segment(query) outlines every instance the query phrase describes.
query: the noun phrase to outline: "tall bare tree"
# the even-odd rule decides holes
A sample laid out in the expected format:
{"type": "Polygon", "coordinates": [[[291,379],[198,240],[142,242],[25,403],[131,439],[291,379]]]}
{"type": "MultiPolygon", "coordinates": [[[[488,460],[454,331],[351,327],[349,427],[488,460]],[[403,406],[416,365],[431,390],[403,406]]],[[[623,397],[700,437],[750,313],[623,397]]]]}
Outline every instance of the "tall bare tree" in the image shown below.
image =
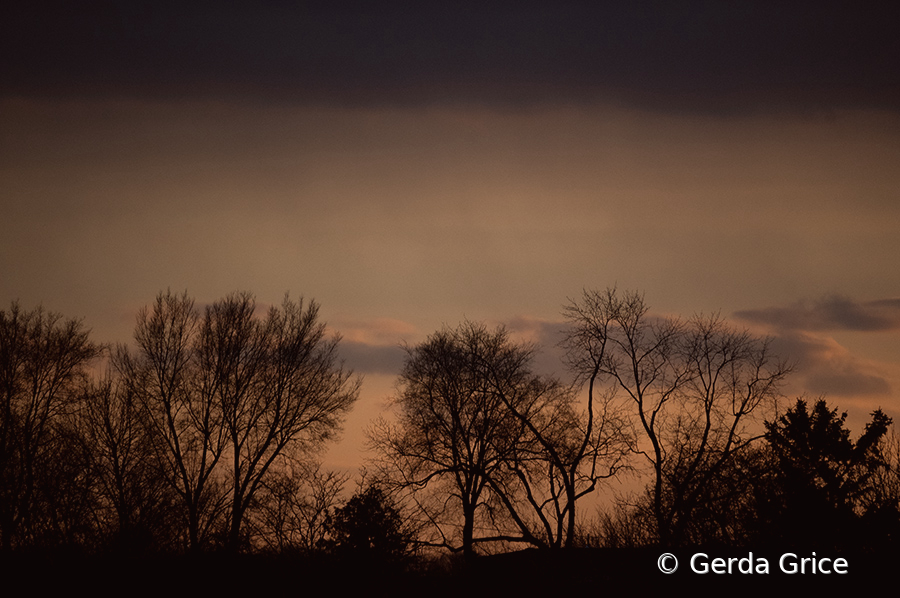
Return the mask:
{"type": "MultiPolygon", "coordinates": [[[[491,486],[498,501],[504,505],[509,516],[521,533],[522,540],[543,548],[572,547],[578,539],[576,526],[578,501],[596,490],[600,482],[613,477],[624,468],[628,445],[621,416],[607,398],[589,395],[585,406],[578,402],[577,387],[562,386],[557,380],[533,376],[518,389],[531,395],[531,400],[511,401],[505,389],[517,388],[512,384],[494,386],[504,403],[526,428],[527,433],[511,457],[504,461],[510,475],[491,479],[491,486]],[[527,405],[526,411],[516,405],[527,405]]],[[[528,346],[520,346],[520,350],[531,352],[528,346]]]]}
{"type": "Polygon", "coordinates": [[[54,437],[65,408],[76,399],[86,379],[89,365],[100,354],[100,348],[89,340],[88,332],[78,320],[66,320],[58,314],[46,312],[40,307],[30,311],[22,310],[15,301],[8,310],[0,311],[0,545],[5,551],[17,545],[28,544],[38,524],[35,520],[37,493],[41,475],[49,470],[43,466],[53,464],[55,448],[59,446],[54,437]]]}
{"type": "Polygon", "coordinates": [[[339,361],[336,352],[338,337],[326,338],[325,325],[318,320],[318,305],[285,300],[280,308],[272,307],[264,318],[257,317],[255,299],[248,293],[233,294],[207,307],[201,316],[190,297],[160,294],[152,311],[145,310],[139,315],[136,333],[138,352],[119,351],[115,363],[131,389],[142,402],[148,422],[153,429],[157,451],[187,511],[189,547],[199,548],[217,526],[223,528],[226,543],[234,551],[242,546],[242,528],[248,508],[277,460],[308,455],[334,434],[357,397],[359,382],[339,361]]]}
{"type": "Polygon", "coordinates": [[[241,527],[247,510],[269,471],[279,458],[306,456],[335,434],[358,395],[359,382],[339,361],[336,350],[339,338],[326,338],[325,324],[318,320],[318,305],[313,301],[304,309],[302,300],[295,303],[286,297],[280,309],[272,307],[264,320],[254,319],[255,304],[250,294],[231,295],[208,308],[202,328],[200,350],[202,369],[215,377],[214,401],[220,406],[229,446],[231,493],[229,545],[236,550],[241,542],[241,527]]]}
{"type": "Polygon", "coordinates": [[[767,340],[755,338],[747,332],[733,329],[718,317],[696,317],[688,321],[650,316],[642,294],[607,291],[586,291],[580,301],[571,302],[565,313],[572,328],[567,341],[569,363],[588,383],[589,393],[608,392],[630,407],[635,452],[645,458],[653,473],[650,491],[650,507],[658,538],[664,544],[678,544],[689,540],[691,515],[707,495],[705,491],[735,457],[763,435],[759,416],[772,413],[780,386],[791,368],[773,356],[767,340]]]}
{"type": "Polygon", "coordinates": [[[134,336],[137,350],[130,351],[121,346],[114,356],[112,363],[126,385],[125,391],[136,397],[143,409],[143,419],[152,436],[155,455],[161,463],[170,484],[179,497],[184,510],[187,527],[185,540],[189,549],[197,550],[206,542],[223,508],[224,497],[214,472],[226,445],[226,438],[220,410],[214,402],[215,381],[200,366],[197,349],[200,326],[200,316],[192,298],[167,292],[158,295],[152,309],[144,308],[139,312],[134,336]]]}

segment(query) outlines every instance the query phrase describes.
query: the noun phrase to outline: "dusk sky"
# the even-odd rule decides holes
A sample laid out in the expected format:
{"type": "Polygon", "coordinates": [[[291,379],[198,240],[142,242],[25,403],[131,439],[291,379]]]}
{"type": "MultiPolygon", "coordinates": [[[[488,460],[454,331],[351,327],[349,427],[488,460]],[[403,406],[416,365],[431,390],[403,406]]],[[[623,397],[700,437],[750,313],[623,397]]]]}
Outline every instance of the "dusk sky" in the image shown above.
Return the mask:
{"type": "Polygon", "coordinates": [[[468,319],[507,324],[521,338],[542,342],[548,350],[538,367],[565,375],[553,354],[563,305],[586,289],[640,289],[656,314],[720,313],[742,327],[773,336],[779,353],[797,364],[788,392],[824,398],[849,413],[854,434],[876,406],[900,421],[900,7],[852,8],[849,2],[674,2],[448,3],[442,7],[372,3],[182,3],[156,2],[41,3],[4,10],[0,34],[0,299],[84,319],[96,342],[130,342],[137,311],[166,288],[187,292],[203,305],[240,289],[253,292],[261,304],[279,303],[286,292],[320,302],[322,318],[341,335],[348,363],[364,377],[362,395],[331,461],[349,467],[361,461],[362,429],[378,414],[402,364],[401,342],[415,344],[442,326],[468,319]]]}

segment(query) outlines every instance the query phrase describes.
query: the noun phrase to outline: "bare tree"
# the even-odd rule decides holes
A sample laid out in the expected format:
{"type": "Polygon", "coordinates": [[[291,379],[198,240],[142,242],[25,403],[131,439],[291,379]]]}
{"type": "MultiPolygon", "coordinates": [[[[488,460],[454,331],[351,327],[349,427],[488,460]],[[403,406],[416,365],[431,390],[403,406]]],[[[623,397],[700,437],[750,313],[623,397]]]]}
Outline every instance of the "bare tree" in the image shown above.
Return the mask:
{"type": "MultiPolygon", "coordinates": [[[[418,509],[417,515],[434,523],[433,529],[442,537],[438,543],[470,555],[474,554],[475,542],[497,538],[477,535],[476,528],[479,512],[485,511],[491,478],[502,476],[506,460],[512,456],[525,431],[524,426],[507,407],[483,375],[484,365],[518,357],[514,352],[507,352],[502,333],[490,334],[482,327],[467,323],[454,330],[444,329],[432,335],[423,343],[407,350],[407,359],[399,381],[399,391],[392,401],[398,410],[396,425],[380,420],[370,433],[371,442],[381,456],[380,475],[393,484],[393,488],[406,491],[410,500],[418,509]],[[447,512],[459,508],[462,516],[461,545],[447,533],[447,512]]],[[[510,392],[511,400],[522,395],[510,392]]]]}
{"type": "Polygon", "coordinates": [[[113,355],[113,365],[127,387],[125,391],[136,397],[143,409],[143,419],[153,437],[154,453],[161,463],[170,484],[179,497],[184,509],[187,522],[186,544],[190,550],[198,550],[208,539],[223,506],[224,496],[214,473],[226,445],[226,437],[219,406],[214,402],[216,383],[200,366],[197,351],[200,317],[190,297],[167,292],[159,294],[152,308],[139,311],[134,337],[137,347],[133,353],[122,347],[113,355]]]}
{"type": "Polygon", "coordinates": [[[738,454],[762,436],[759,414],[771,413],[781,384],[791,368],[773,357],[768,342],[729,327],[718,317],[696,317],[686,322],[676,319],[650,317],[642,295],[609,289],[603,292],[586,291],[580,302],[571,302],[564,312],[572,327],[567,342],[569,363],[588,384],[589,393],[609,392],[631,408],[635,452],[644,457],[654,473],[650,492],[650,507],[659,540],[666,545],[688,541],[691,516],[706,496],[709,487],[738,454]]]}
{"type": "Polygon", "coordinates": [[[484,325],[466,322],[453,330],[443,329],[418,346],[410,349],[394,402],[399,411],[396,425],[381,421],[369,436],[382,457],[381,474],[405,491],[421,517],[431,522],[440,539],[436,542],[472,555],[475,544],[496,541],[526,542],[539,547],[571,546],[575,538],[576,501],[594,490],[598,481],[617,472],[623,451],[612,419],[597,418],[593,402],[579,412],[574,391],[552,378],[539,376],[531,372],[534,346],[512,342],[503,327],[490,331],[484,325]],[[446,536],[448,512],[457,507],[462,515],[461,540],[446,536]]]}
{"type": "Polygon", "coordinates": [[[305,310],[302,301],[295,303],[286,297],[280,309],[271,307],[265,320],[254,319],[255,304],[250,294],[231,295],[208,308],[201,332],[200,354],[203,371],[215,374],[215,403],[220,406],[230,451],[231,481],[231,500],[228,544],[236,551],[241,541],[241,526],[248,508],[276,458],[310,454],[334,435],[358,396],[359,382],[339,361],[336,351],[339,337],[325,338],[325,324],[318,321],[318,305],[311,301],[305,310]]]}
{"type": "Polygon", "coordinates": [[[74,427],[77,431],[94,491],[98,498],[95,515],[102,534],[109,535],[117,549],[131,550],[158,549],[166,547],[174,538],[173,506],[174,498],[165,474],[154,454],[154,439],[144,419],[144,412],[138,398],[116,375],[111,372],[91,383],[73,412],[74,427]]]}
{"type": "Polygon", "coordinates": [[[36,504],[41,475],[46,472],[44,466],[53,463],[56,449],[60,446],[55,435],[64,410],[77,396],[87,376],[89,364],[100,354],[100,348],[89,340],[87,331],[78,320],[64,320],[61,315],[45,312],[41,307],[25,312],[14,302],[9,311],[0,311],[0,546],[6,551],[16,545],[29,543],[32,533],[38,526],[36,504]]]}
{"type": "Polygon", "coordinates": [[[590,392],[582,409],[578,402],[578,386],[566,386],[553,378],[537,376],[529,371],[535,348],[527,344],[513,344],[500,329],[497,338],[515,358],[492,364],[485,362],[482,374],[492,390],[525,428],[526,432],[505,465],[511,475],[492,477],[491,487],[522,535],[522,539],[538,547],[556,548],[573,546],[576,541],[577,501],[596,490],[599,481],[613,477],[624,467],[628,446],[622,420],[608,396],[598,396],[590,392]]]}
{"type": "Polygon", "coordinates": [[[114,363],[142,405],[156,441],[156,451],[187,511],[189,548],[198,549],[220,525],[224,528],[226,545],[238,551],[243,543],[242,525],[254,498],[275,460],[310,455],[335,433],[358,395],[359,381],[338,361],[336,349],[339,338],[325,338],[325,325],[318,320],[318,306],[312,301],[306,308],[286,298],[280,309],[273,306],[265,318],[257,318],[255,301],[249,293],[233,294],[207,307],[201,317],[190,297],[160,294],[152,311],[141,311],[135,336],[139,348],[135,355],[120,349],[114,363]]]}

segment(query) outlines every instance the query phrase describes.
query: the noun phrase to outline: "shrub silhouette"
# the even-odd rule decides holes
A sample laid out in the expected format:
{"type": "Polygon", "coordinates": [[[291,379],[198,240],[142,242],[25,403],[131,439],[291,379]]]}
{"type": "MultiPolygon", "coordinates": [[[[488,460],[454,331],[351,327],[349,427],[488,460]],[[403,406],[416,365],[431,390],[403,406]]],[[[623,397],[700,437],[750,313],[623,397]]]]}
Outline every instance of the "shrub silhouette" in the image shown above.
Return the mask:
{"type": "Polygon", "coordinates": [[[325,547],[337,557],[365,563],[372,565],[402,565],[410,554],[411,534],[405,529],[400,513],[378,485],[370,485],[366,488],[359,490],[344,506],[335,510],[328,524],[328,538],[325,542],[325,547]]]}

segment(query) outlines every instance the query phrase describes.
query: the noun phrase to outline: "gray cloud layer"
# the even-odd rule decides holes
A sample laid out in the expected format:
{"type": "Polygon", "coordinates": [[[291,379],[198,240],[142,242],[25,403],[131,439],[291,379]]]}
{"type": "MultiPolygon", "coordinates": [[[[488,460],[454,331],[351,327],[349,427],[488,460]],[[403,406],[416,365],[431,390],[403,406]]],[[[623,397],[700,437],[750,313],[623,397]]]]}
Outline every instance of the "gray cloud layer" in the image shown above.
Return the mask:
{"type": "Polygon", "coordinates": [[[788,307],[771,307],[754,310],[743,310],[734,313],[735,317],[753,323],[770,325],[780,329],[791,330],[824,331],[829,330],[875,331],[900,330],[900,299],[888,299],[866,302],[856,302],[848,298],[839,296],[832,296],[813,302],[801,302],[788,307]]]}
{"type": "MultiPolygon", "coordinates": [[[[856,397],[884,395],[892,392],[891,384],[875,366],[855,357],[833,339],[798,329],[801,317],[790,317],[779,314],[765,322],[777,325],[778,331],[772,336],[772,347],[774,354],[794,364],[793,378],[802,392],[835,397],[856,397]],[[779,326],[784,318],[792,326],[779,326]]],[[[564,352],[560,345],[565,333],[566,322],[521,318],[514,318],[504,324],[515,339],[534,343],[537,349],[533,365],[535,372],[566,377],[563,362],[564,352]]],[[[886,310],[890,313],[900,312],[900,307],[895,300],[876,301],[860,305],[845,299],[824,301],[818,310],[812,310],[817,316],[806,315],[804,322],[818,328],[809,328],[816,331],[839,325],[856,330],[879,330],[897,327],[897,322],[883,315],[879,318],[867,313],[865,308],[886,310]],[[857,307],[850,309],[848,303],[857,307]]],[[[389,346],[359,342],[342,341],[340,347],[347,364],[358,373],[400,375],[406,352],[399,346],[389,346]]],[[[763,318],[743,318],[758,322],[763,318]]],[[[758,310],[767,315],[771,310],[758,310]]]]}
{"type": "Polygon", "coordinates": [[[772,307],[738,311],[733,315],[740,320],[769,327],[773,335],[773,347],[778,354],[794,362],[796,376],[800,378],[803,388],[810,393],[846,397],[890,394],[892,386],[875,365],[855,357],[835,340],[823,333],[844,331],[863,332],[880,332],[900,330],[900,299],[889,299],[861,302],[842,296],[829,296],[816,301],[804,301],[785,307],[772,307]]]}
{"type": "Polygon", "coordinates": [[[876,395],[883,395],[891,392],[891,387],[888,381],[870,366],[855,358],[834,340],[794,331],[787,331],[773,338],[772,346],[776,354],[791,361],[794,365],[794,374],[801,379],[801,383],[804,389],[812,394],[845,397],[876,395]]]}
{"type": "MultiPolygon", "coordinates": [[[[542,374],[557,375],[561,373],[563,352],[559,345],[563,337],[565,324],[561,322],[548,321],[525,318],[514,318],[505,324],[507,329],[516,341],[523,340],[534,343],[536,350],[533,363],[534,370],[542,374]]],[[[400,344],[389,345],[360,341],[349,341],[345,339],[339,343],[340,354],[347,366],[360,374],[384,374],[396,376],[400,374],[407,354],[400,344]]]]}
{"type": "Polygon", "coordinates": [[[403,366],[406,353],[400,346],[393,346],[377,345],[361,342],[342,340],[339,345],[339,351],[347,366],[357,373],[364,374],[378,374],[399,375],[403,366]]]}

